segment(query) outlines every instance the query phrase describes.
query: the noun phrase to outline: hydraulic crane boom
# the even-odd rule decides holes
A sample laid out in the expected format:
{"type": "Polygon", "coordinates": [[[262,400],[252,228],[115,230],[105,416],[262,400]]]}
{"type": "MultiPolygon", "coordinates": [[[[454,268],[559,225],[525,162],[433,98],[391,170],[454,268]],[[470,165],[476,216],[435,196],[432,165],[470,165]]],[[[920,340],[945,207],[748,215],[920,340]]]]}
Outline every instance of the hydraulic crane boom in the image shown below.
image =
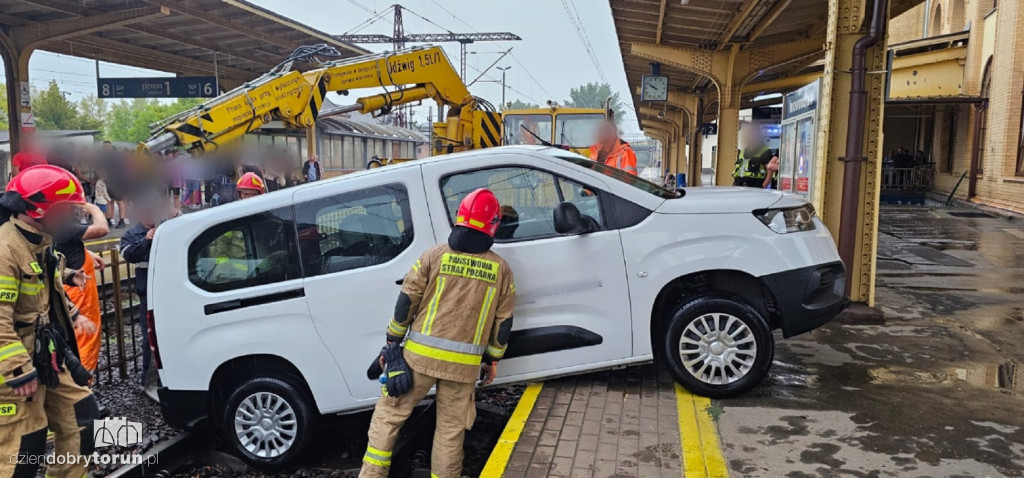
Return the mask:
{"type": "Polygon", "coordinates": [[[440,46],[425,46],[328,62],[318,68],[302,72],[292,70],[289,61],[268,73],[198,107],[167,119],[157,125],[151,138],[143,146],[156,151],[182,145],[193,150],[212,151],[276,119],[293,128],[312,128],[327,92],[332,91],[347,94],[351,90],[380,87],[385,89],[385,93],[358,98],[346,111],[358,111],[365,114],[387,114],[392,107],[430,99],[450,109],[445,122],[434,124],[435,153],[494,146],[500,143],[500,113],[480,109],[493,109],[486,102],[472,96],[440,46]]]}

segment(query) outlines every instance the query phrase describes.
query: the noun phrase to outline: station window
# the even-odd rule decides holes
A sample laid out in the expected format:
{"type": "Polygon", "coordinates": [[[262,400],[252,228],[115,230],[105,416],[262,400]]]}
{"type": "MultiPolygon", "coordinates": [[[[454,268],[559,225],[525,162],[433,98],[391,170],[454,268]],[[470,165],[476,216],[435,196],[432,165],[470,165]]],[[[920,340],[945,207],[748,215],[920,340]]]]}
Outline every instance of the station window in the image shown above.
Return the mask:
{"type": "Polygon", "coordinates": [[[299,213],[299,224],[298,233],[303,264],[307,277],[350,270],[384,263],[393,259],[409,247],[414,237],[409,199],[406,188],[399,184],[391,184],[315,200],[297,205],[299,213]]]}
{"type": "Polygon", "coordinates": [[[291,208],[287,207],[222,223],[203,232],[189,247],[189,278],[192,283],[207,291],[218,292],[262,285],[299,278],[300,274],[294,224],[291,208]]]}
{"type": "MultiPolygon", "coordinates": [[[[1024,176],[1024,100],[1022,100],[1022,106],[1020,126],[1020,136],[1018,144],[1017,163],[1015,172],[1017,176],[1024,176]]],[[[1022,93],[1022,97],[1024,97],[1024,93],[1022,93]]]]}
{"type": "Polygon", "coordinates": [[[496,195],[502,207],[502,221],[495,236],[496,241],[513,241],[556,236],[553,218],[553,210],[559,203],[568,201],[577,206],[582,214],[593,219],[599,224],[603,224],[597,195],[584,186],[543,171],[518,167],[481,170],[453,175],[442,180],[441,186],[452,225],[460,203],[465,196],[479,188],[487,188],[496,195]]]}

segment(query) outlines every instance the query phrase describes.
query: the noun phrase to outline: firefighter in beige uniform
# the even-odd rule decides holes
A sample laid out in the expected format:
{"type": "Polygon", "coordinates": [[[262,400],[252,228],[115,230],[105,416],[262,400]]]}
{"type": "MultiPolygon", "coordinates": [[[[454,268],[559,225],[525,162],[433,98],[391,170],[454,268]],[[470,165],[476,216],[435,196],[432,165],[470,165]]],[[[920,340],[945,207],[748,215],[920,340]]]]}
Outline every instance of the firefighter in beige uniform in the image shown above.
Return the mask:
{"type": "Polygon", "coordinates": [[[475,418],[475,384],[483,367],[485,384],[494,380],[497,360],[503,357],[512,325],[515,289],[512,272],[506,261],[490,250],[500,217],[498,201],[490,191],[481,188],[468,195],[461,203],[453,230],[447,244],[434,245],[422,255],[405,278],[393,318],[387,330],[388,343],[404,342],[404,358],[411,370],[411,388],[396,398],[385,394],[377,403],[370,427],[368,447],[364,457],[360,477],[387,477],[394,444],[401,426],[432,387],[436,386],[437,423],[431,460],[432,476],[443,478],[459,477],[462,469],[464,432],[471,427],[475,418]]]}
{"type": "Polygon", "coordinates": [[[53,249],[51,236],[74,218],[68,203],[84,203],[83,190],[77,179],[66,171],[54,166],[42,165],[25,169],[12,179],[0,201],[0,308],[0,477],[34,477],[46,449],[46,429],[53,431],[55,458],[64,457],[47,468],[46,477],[77,478],[88,475],[82,456],[92,454],[93,445],[92,424],[98,413],[96,401],[85,385],[90,377],[78,361],[74,327],[84,327],[88,319],[80,316],[67,299],[61,283],[84,285],[85,278],[81,271],[64,270],[64,257],[53,249]]]}

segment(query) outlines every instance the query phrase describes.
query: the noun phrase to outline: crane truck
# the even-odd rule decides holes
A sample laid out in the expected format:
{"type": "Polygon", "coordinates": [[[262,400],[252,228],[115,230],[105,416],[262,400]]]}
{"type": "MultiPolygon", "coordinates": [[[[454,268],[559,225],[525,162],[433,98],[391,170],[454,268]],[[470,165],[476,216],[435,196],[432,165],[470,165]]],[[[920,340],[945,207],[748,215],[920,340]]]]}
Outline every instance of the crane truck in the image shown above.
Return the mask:
{"type": "Polygon", "coordinates": [[[429,100],[435,101],[441,110],[448,108],[444,119],[432,125],[432,155],[511,144],[562,144],[584,154],[597,123],[605,118],[604,110],[597,108],[563,108],[553,104],[541,109],[500,112],[484,99],[472,95],[440,46],[424,46],[324,62],[320,61],[320,54],[330,53],[330,47],[321,45],[299,49],[271,71],[197,107],[166,119],[154,126],[152,138],[139,147],[158,152],[173,147],[184,147],[195,153],[211,152],[273,121],[279,121],[287,127],[306,130],[311,148],[315,148],[315,122],[327,92],[336,92],[347,96],[352,89],[383,88],[383,93],[357,98],[354,104],[336,112],[356,112],[378,116],[389,113],[394,107],[429,100]],[[295,67],[302,62],[313,62],[317,66],[302,72],[295,67]]]}

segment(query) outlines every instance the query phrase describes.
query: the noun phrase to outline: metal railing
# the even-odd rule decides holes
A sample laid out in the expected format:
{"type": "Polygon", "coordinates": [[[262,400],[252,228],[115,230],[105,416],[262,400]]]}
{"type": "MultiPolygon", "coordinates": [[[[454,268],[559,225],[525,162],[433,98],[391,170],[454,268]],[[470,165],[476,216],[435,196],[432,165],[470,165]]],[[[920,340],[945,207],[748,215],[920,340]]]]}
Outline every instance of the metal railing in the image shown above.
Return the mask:
{"type": "Polygon", "coordinates": [[[100,361],[94,374],[95,383],[105,383],[137,376],[141,372],[142,345],[138,320],[145,320],[139,300],[135,293],[135,267],[124,261],[116,247],[118,242],[102,244],[103,249],[97,250],[95,246],[91,249],[102,257],[107,266],[96,272],[96,282],[98,288],[102,322],[101,331],[100,361]]]}
{"type": "Polygon", "coordinates": [[[933,187],[935,170],[934,165],[925,165],[906,168],[884,167],[882,173],[882,191],[925,191],[929,190],[933,187]]]}

